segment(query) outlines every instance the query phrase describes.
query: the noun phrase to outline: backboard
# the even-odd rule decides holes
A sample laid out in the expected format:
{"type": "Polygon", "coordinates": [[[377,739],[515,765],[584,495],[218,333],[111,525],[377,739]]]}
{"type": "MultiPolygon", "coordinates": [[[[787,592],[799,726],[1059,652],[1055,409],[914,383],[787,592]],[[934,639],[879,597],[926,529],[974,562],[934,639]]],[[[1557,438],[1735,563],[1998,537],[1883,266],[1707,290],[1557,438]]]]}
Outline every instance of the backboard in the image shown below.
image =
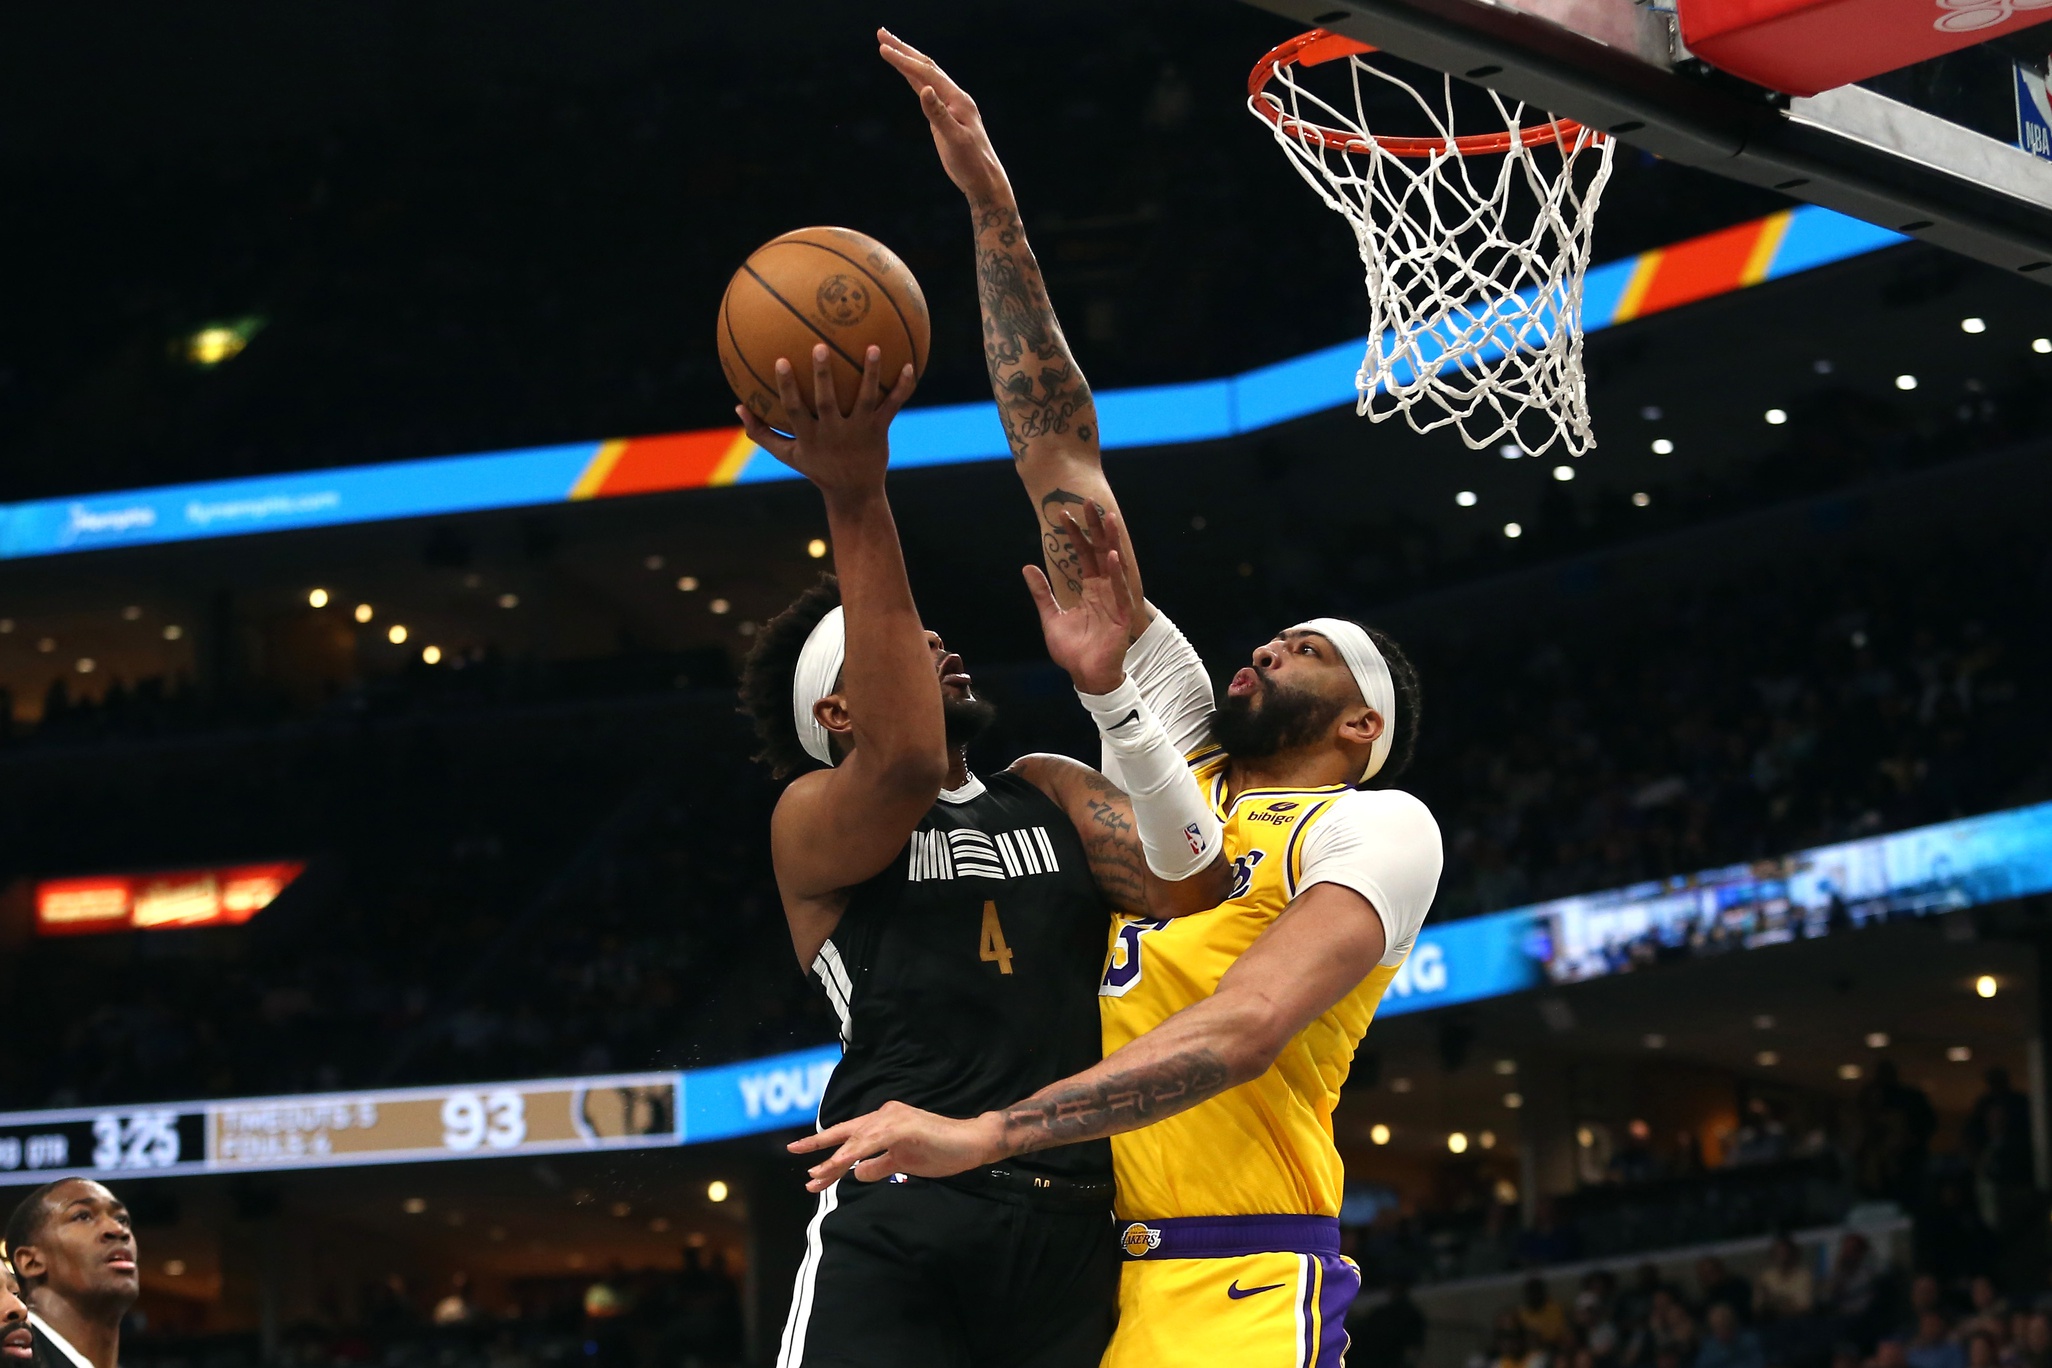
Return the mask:
{"type": "Polygon", "coordinates": [[[2052,286],[2052,162],[2017,145],[2033,141],[2033,95],[2043,100],[2044,53],[2052,51],[2052,25],[2043,25],[1877,78],[1804,97],[1787,97],[1713,69],[1684,46],[1673,9],[1623,0],[1248,0],[1305,26],[1327,29],[1615,135],[1620,141],[1674,161],[1822,205],[2052,286]]]}

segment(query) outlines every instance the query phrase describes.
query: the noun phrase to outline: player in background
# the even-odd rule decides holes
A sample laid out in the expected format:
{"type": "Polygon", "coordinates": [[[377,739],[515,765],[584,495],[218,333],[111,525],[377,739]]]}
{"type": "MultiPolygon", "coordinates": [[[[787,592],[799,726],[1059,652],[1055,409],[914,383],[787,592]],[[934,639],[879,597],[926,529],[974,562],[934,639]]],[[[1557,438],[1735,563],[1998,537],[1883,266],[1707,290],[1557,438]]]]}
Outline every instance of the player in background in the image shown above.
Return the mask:
{"type": "Polygon", "coordinates": [[[1019,471],[1038,513],[1056,593],[1074,595],[1093,577],[1122,569],[1139,609],[1125,669],[1187,755],[1222,821],[1236,877],[1232,898],[1207,914],[1175,920],[1128,918],[1116,929],[1100,991],[1104,1061],[1008,1106],[960,1120],[897,1104],[794,1144],[797,1151],[831,1151],[812,1181],[948,1172],[1112,1136],[1123,1263],[1118,1324],[1106,1368],[1161,1364],[1337,1366],[1345,1350],[1344,1313],[1359,1286],[1358,1271],[1338,1253],[1342,1171],[1330,1120],[1355,1050],[1426,916],[1442,866],[1438,827],[1421,802],[1398,790],[1357,786],[1394,779],[1414,748],[1419,702],[1414,672],[1387,637],[1345,619],[1315,618],[1276,633],[1216,700],[1201,661],[1172,623],[1145,601],[1101,465],[1094,403],[1057,324],[1007,180],[973,103],[931,60],[882,31],[882,54],[917,90],[947,173],[970,201],[989,373],[1019,471]]]}
{"type": "Polygon", "coordinates": [[[118,1368],[121,1324],[140,1294],[140,1277],[136,1243],[128,1210],[104,1185],[90,1179],[63,1178],[30,1191],[13,1210],[5,1226],[8,1261],[13,1265],[28,1308],[35,1358],[43,1368],[118,1368]]]}
{"type": "MultiPolygon", "coordinates": [[[[824,347],[815,348],[813,410],[802,402],[789,361],[776,363],[788,438],[738,409],[750,438],[808,477],[824,495],[838,571],[760,632],[743,681],[743,696],[778,775],[797,771],[772,816],[773,864],[799,962],[816,974],[839,1015],[844,1052],[821,1105],[824,1122],[857,1115],[899,1096],[942,1110],[980,1112],[1089,1066],[1101,1056],[1095,996],[1112,909],[1164,919],[1214,906],[1230,885],[1218,824],[1164,729],[1137,702],[1100,725],[1108,746],[1126,761],[1133,799],[1085,765],[1059,756],[1028,756],[986,782],[966,769],[965,744],[991,715],[956,656],[920,624],[884,490],[888,424],[911,389],[911,370],[882,397],[873,346],[853,414],[842,418],[824,347]]],[[[941,1180],[822,1186],[779,1355],[780,1368],[917,1364],[1095,1368],[1111,1329],[1118,1275],[1110,1234],[1110,1154],[1103,1140],[941,1180]]],[[[1124,577],[1106,572],[1082,580],[1072,608],[1061,607],[1037,567],[1028,570],[1051,653],[1102,712],[1132,691],[1122,672],[1133,604],[1124,577]]]]}
{"type": "Polygon", "coordinates": [[[0,1261],[0,1357],[12,1368],[30,1368],[38,1362],[34,1331],[28,1320],[28,1310],[15,1275],[7,1263],[0,1261]]]}

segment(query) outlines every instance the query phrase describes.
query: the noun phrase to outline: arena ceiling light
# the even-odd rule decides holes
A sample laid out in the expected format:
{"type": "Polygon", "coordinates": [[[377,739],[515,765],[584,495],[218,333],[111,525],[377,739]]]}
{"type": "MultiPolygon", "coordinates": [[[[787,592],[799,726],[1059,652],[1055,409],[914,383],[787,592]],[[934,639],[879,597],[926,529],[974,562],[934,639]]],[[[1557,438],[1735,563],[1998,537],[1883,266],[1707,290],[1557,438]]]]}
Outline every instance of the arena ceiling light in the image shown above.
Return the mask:
{"type": "Polygon", "coordinates": [[[1918,378],[1912,374],[1900,374],[1895,379],[1894,384],[1897,389],[1903,391],[1912,391],[1918,387],[1918,378]]]}
{"type": "Polygon", "coordinates": [[[317,609],[324,608],[330,601],[330,594],[325,588],[315,587],[309,591],[307,601],[310,607],[317,609]]]}
{"type": "Polygon", "coordinates": [[[807,545],[807,554],[812,559],[821,559],[826,556],[828,549],[828,543],[822,538],[812,538],[807,545]]]}
{"type": "Polygon", "coordinates": [[[708,1200],[714,1203],[722,1203],[729,1199],[731,1189],[725,1181],[716,1179],[710,1182],[706,1189],[706,1195],[708,1200]]]}
{"type": "Polygon", "coordinates": [[[1650,445],[1651,451],[1657,455],[1671,455],[1675,449],[1675,445],[1672,440],[1663,437],[1654,439],[1650,445]]]}
{"type": "Polygon", "coordinates": [[[1786,411],[1780,408],[1770,408],[1764,415],[1765,421],[1770,425],[1777,426],[1785,424],[1788,420],[1788,415],[1786,411]]]}
{"type": "Polygon", "coordinates": [[[2031,347],[2034,352],[2041,354],[2052,354],[2052,338],[2040,337],[2032,341],[2031,347]]]}
{"type": "Polygon", "coordinates": [[[1377,1123],[1370,1128],[1369,1137],[1372,1143],[1378,1146],[1385,1146],[1390,1143],[1392,1136],[1391,1128],[1387,1124],[1377,1123]]]}
{"type": "Polygon", "coordinates": [[[1978,317],[1968,317],[1961,320],[1960,327],[1963,332],[1970,334],[1979,334],[1985,332],[1987,326],[1985,320],[1978,317]]]}
{"type": "Polygon", "coordinates": [[[1475,506],[1478,501],[1478,496],[1474,491],[1465,490],[1457,492],[1453,499],[1459,507],[1466,508],[1475,506]]]}
{"type": "Polygon", "coordinates": [[[1999,986],[1997,980],[1991,975],[1981,975],[1976,979],[1974,987],[1978,996],[1984,999],[1993,999],[1997,994],[1999,986]]]}

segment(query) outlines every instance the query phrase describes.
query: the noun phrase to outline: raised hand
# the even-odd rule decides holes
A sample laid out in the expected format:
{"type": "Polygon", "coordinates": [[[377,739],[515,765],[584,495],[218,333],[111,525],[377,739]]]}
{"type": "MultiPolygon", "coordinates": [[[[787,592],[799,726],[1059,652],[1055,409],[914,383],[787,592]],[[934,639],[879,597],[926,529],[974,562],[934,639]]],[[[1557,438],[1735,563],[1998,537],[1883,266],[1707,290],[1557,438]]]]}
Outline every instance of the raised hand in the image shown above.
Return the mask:
{"type": "Polygon", "coordinates": [[[812,351],[813,401],[809,407],[802,397],[790,359],[779,357],[774,370],[789,436],[774,429],[743,406],[735,408],[748,438],[830,494],[881,489],[889,455],[888,426],[914,390],[914,369],[908,362],[888,394],[881,392],[879,347],[870,346],[865,354],[863,374],[853,408],[844,414],[839,400],[826,346],[820,343],[812,351]]]}
{"type": "Polygon", "coordinates": [[[975,203],[1012,198],[1009,182],[987,134],[975,101],[931,59],[882,27],[877,32],[881,56],[906,78],[920,99],[944,168],[952,181],[975,203]]]}
{"type": "Polygon", "coordinates": [[[1058,515],[1076,550],[1076,567],[1080,587],[1076,606],[1065,609],[1060,605],[1044,572],[1036,566],[1023,567],[1023,574],[1038,611],[1050,658],[1068,672],[1076,688],[1087,694],[1106,694],[1117,688],[1124,679],[1123,663],[1137,610],[1120,551],[1116,515],[1106,515],[1093,503],[1087,512],[1087,523],[1080,523],[1065,509],[1058,515]]]}

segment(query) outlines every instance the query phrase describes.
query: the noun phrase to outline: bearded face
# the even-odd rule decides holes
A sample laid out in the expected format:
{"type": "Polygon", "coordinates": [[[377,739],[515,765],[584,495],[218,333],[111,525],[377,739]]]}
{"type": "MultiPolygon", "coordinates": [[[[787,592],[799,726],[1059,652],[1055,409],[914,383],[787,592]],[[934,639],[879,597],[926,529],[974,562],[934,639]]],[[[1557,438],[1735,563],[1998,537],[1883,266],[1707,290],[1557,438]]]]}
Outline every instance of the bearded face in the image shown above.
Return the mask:
{"type": "Polygon", "coordinates": [[[1265,671],[1254,671],[1256,692],[1243,695],[1220,693],[1212,723],[1213,738],[1235,759],[1260,760],[1316,742],[1345,706],[1343,701],[1323,698],[1310,691],[1279,686],[1265,671]]]}
{"type": "Polygon", "coordinates": [[[962,697],[943,696],[943,712],[946,743],[951,750],[971,744],[982,736],[996,720],[997,708],[989,701],[966,692],[962,697]]]}

